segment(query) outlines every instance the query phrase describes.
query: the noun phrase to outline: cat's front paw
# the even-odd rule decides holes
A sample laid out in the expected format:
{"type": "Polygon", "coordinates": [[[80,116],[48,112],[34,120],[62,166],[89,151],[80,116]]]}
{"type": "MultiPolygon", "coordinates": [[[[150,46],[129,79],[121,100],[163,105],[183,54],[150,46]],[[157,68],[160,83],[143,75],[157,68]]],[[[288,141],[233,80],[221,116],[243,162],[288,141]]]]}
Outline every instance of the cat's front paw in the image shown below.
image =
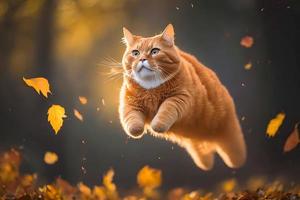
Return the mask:
{"type": "Polygon", "coordinates": [[[127,128],[127,132],[129,136],[133,138],[138,139],[142,137],[144,132],[144,125],[142,124],[131,124],[133,125],[129,125],[127,128]]]}
{"type": "Polygon", "coordinates": [[[152,130],[155,132],[160,133],[164,133],[168,131],[170,127],[160,122],[158,122],[152,121],[151,125],[150,125],[152,130]]]}

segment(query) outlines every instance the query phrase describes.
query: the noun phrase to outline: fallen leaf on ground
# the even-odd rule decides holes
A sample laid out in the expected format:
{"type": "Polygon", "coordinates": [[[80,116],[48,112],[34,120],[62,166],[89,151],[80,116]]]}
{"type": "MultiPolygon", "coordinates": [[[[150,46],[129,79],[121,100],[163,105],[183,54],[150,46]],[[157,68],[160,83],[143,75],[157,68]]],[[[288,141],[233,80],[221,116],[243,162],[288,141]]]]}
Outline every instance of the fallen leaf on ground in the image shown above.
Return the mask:
{"type": "Polygon", "coordinates": [[[58,157],[56,153],[54,152],[49,152],[49,151],[45,153],[44,158],[44,162],[47,164],[51,165],[55,164],[58,160],[58,157]]]}
{"type": "Polygon", "coordinates": [[[119,194],[118,194],[116,185],[113,183],[114,171],[115,170],[111,169],[103,176],[103,180],[102,180],[105,190],[107,197],[107,199],[115,200],[119,199],[119,194]]]}
{"type": "Polygon", "coordinates": [[[58,189],[52,185],[46,185],[40,188],[39,189],[39,190],[42,194],[45,200],[46,199],[50,199],[48,200],[52,199],[54,200],[57,199],[62,199],[59,189],[58,189]]]}
{"type": "Polygon", "coordinates": [[[282,124],[284,119],[285,119],[285,114],[283,113],[279,113],[278,115],[269,122],[266,133],[269,137],[274,137],[276,134],[279,128],[282,124]]]}
{"type": "Polygon", "coordinates": [[[248,48],[252,47],[253,43],[254,45],[254,41],[253,37],[249,36],[245,36],[241,39],[240,44],[240,45],[246,48],[248,48]]]}
{"type": "Polygon", "coordinates": [[[103,176],[103,184],[108,190],[115,191],[116,189],[116,185],[113,183],[114,171],[115,170],[111,169],[103,176]]]}
{"type": "Polygon", "coordinates": [[[75,117],[81,121],[83,121],[83,117],[81,113],[76,109],[74,109],[74,113],[75,117]]]}
{"type": "Polygon", "coordinates": [[[104,187],[96,186],[95,186],[92,193],[93,193],[93,197],[98,200],[105,200],[106,198],[106,194],[105,189],[104,187]]]}
{"type": "Polygon", "coordinates": [[[27,79],[23,77],[24,82],[28,85],[28,86],[33,87],[38,94],[42,93],[46,98],[48,97],[48,93],[52,94],[51,93],[49,83],[47,79],[42,77],[33,78],[29,79],[27,79]]]}
{"type": "Polygon", "coordinates": [[[81,104],[85,105],[85,103],[86,105],[88,101],[86,97],[82,96],[79,96],[78,98],[81,104]]]}
{"type": "Polygon", "coordinates": [[[65,114],[65,110],[62,106],[58,105],[52,105],[48,110],[48,120],[50,123],[55,132],[56,135],[62,126],[63,124],[63,118],[64,118],[68,117],[65,114]]]}
{"type": "Polygon", "coordinates": [[[299,132],[298,128],[299,124],[300,123],[297,123],[294,128],[294,129],[287,139],[285,143],[283,151],[286,152],[288,152],[292,150],[300,143],[299,132]]]}
{"type": "Polygon", "coordinates": [[[80,199],[86,200],[91,199],[92,195],[92,190],[86,185],[82,183],[79,183],[78,186],[78,188],[81,194],[80,199]]]}

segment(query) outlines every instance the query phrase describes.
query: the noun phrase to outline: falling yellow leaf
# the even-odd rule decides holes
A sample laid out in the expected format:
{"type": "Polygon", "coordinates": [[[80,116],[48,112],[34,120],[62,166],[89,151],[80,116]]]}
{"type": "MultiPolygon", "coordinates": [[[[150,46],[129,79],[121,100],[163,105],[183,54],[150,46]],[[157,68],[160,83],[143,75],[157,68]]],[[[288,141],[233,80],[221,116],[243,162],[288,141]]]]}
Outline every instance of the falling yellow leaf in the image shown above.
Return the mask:
{"type": "Polygon", "coordinates": [[[85,103],[86,105],[88,101],[86,97],[82,96],[79,96],[78,98],[81,104],[85,105],[85,103]]]}
{"type": "Polygon", "coordinates": [[[55,132],[56,135],[62,126],[63,124],[63,118],[67,117],[66,116],[65,114],[65,110],[62,106],[58,105],[52,105],[48,110],[48,120],[50,123],[55,132]]]}
{"type": "Polygon", "coordinates": [[[249,63],[245,64],[244,69],[246,70],[250,70],[252,67],[252,63],[251,62],[247,62],[249,63]]]}
{"type": "Polygon", "coordinates": [[[83,121],[83,117],[81,113],[76,109],[74,109],[74,113],[75,117],[81,121],[83,121]]]}
{"type": "Polygon", "coordinates": [[[294,128],[293,132],[290,134],[285,143],[284,148],[284,152],[288,152],[292,150],[300,143],[299,132],[298,128],[299,124],[297,123],[294,128]]]}
{"type": "Polygon", "coordinates": [[[144,188],[147,187],[152,188],[156,188],[160,186],[162,181],[161,176],[161,170],[155,169],[148,166],[144,166],[138,173],[137,177],[137,181],[140,187],[144,188]]]}
{"type": "Polygon", "coordinates": [[[285,118],[285,114],[283,113],[279,113],[278,115],[269,122],[266,133],[269,137],[274,137],[277,132],[279,128],[283,122],[283,121],[285,118]]]}
{"type": "Polygon", "coordinates": [[[44,162],[47,164],[51,165],[55,164],[58,160],[58,157],[56,153],[54,152],[46,152],[44,156],[44,162]]]}
{"type": "Polygon", "coordinates": [[[224,181],[221,186],[223,191],[225,192],[229,192],[233,191],[237,184],[235,179],[230,179],[225,181],[224,181]]]}
{"type": "Polygon", "coordinates": [[[52,94],[51,93],[50,88],[48,80],[42,77],[33,78],[29,79],[27,79],[23,77],[24,82],[29,86],[34,88],[38,94],[42,93],[46,98],[48,97],[48,93],[52,94]]]}

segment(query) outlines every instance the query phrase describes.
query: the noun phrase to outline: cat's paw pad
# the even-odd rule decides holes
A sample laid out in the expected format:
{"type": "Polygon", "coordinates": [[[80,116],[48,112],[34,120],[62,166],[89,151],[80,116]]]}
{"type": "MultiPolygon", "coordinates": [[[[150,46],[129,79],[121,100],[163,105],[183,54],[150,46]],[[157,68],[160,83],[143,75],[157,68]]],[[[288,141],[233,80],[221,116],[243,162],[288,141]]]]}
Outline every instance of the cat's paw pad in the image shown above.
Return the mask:
{"type": "Polygon", "coordinates": [[[141,138],[144,132],[144,126],[142,125],[132,125],[128,127],[128,131],[127,131],[129,136],[131,136],[131,137],[136,139],[141,138]]]}
{"type": "Polygon", "coordinates": [[[163,133],[168,131],[169,127],[162,123],[151,123],[151,129],[155,132],[159,133],[163,133]]]}

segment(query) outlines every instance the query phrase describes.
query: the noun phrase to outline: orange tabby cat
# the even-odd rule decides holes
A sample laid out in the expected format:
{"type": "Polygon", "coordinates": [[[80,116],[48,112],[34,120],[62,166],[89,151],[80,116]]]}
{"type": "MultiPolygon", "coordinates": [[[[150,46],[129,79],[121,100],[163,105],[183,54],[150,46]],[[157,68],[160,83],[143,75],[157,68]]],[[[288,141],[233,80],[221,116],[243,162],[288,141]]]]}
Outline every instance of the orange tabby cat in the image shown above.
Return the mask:
{"type": "Polygon", "coordinates": [[[204,170],[208,170],[212,168],[214,163],[214,155],[216,151],[228,166],[234,168],[240,167],[245,162],[246,156],[246,148],[241,128],[236,113],[234,103],[231,96],[213,71],[202,64],[193,56],[179,49],[174,43],[174,31],[173,27],[170,23],[165,29],[162,34],[147,38],[131,34],[126,28],[123,28],[124,36],[124,41],[127,47],[123,57],[122,64],[124,68],[124,79],[120,95],[120,101],[119,112],[122,125],[127,134],[134,138],[141,138],[143,134],[149,130],[150,134],[175,142],[187,150],[197,166],[204,170]]]}

